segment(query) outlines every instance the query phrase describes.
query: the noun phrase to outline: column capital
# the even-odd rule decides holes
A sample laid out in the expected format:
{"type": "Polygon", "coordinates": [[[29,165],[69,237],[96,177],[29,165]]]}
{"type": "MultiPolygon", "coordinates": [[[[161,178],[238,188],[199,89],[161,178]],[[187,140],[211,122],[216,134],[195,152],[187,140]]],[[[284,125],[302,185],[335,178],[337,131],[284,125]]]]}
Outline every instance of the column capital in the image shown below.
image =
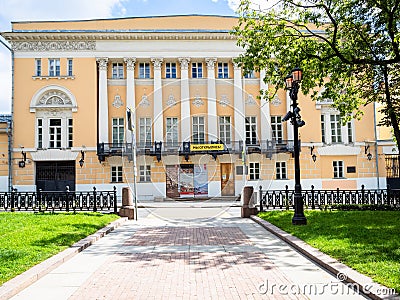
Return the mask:
{"type": "Polygon", "coordinates": [[[217,59],[215,58],[211,58],[207,57],[209,58],[205,58],[205,60],[207,64],[207,69],[210,70],[214,70],[215,64],[217,61],[217,59]]]}
{"type": "Polygon", "coordinates": [[[233,64],[234,70],[241,70],[241,66],[240,63],[236,62],[236,58],[232,58],[232,62],[233,64]]]}
{"type": "Polygon", "coordinates": [[[191,58],[185,57],[182,57],[178,58],[178,59],[181,65],[181,70],[188,70],[190,59],[191,58]]]}
{"type": "Polygon", "coordinates": [[[136,59],[135,57],[126,57],[125,56],[124,61],[127,67],[127,71],[128,70],[134,71],[135,67],[136,59]]]}
{"type": "Polygon", "coordinates": [[[106,57],[99,57],[101,58],[96,58],[97,63],[98,61],[98,66],[99,70],[105,70],[105,71],[107,70],[108,58],[106,57]]]}
{"type": "Polygon", "coordinates": [[[162,62],[163,62],[163,58],[151,58],[151,62],[153,63],[155,71],[156,70],[161,70],[162,62]]]}

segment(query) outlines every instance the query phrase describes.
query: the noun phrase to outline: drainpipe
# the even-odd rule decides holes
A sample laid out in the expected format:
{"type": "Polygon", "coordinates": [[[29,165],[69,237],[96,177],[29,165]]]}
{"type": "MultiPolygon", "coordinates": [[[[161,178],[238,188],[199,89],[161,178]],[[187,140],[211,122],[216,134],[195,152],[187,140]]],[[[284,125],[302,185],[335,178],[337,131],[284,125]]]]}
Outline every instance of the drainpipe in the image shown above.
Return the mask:
{"type": "Polygon", "coordinates": [[[11,73],[12,77],[11,110],[11,119],[7,129],[8,139],[8,190],[9,194],[12,191],[13,179],[12,160],[13,162],[13,150],[12,152],[13,146],[13,132],[14,100],[14,52],[12,48],[1,39],[0,40],[1,44],[2,44],[10,51],[11,55],[11,73]]]}
{"type": "Polygon", "coordinates": [[[374,120],[374,127],[375,145],[375,157],[376,171],[377,185],[377,189],[380,189],[379,169],[378,162],[378,139],[377,130],[376,111],[376,104],[377,103],[373,102],[374,120]]]}

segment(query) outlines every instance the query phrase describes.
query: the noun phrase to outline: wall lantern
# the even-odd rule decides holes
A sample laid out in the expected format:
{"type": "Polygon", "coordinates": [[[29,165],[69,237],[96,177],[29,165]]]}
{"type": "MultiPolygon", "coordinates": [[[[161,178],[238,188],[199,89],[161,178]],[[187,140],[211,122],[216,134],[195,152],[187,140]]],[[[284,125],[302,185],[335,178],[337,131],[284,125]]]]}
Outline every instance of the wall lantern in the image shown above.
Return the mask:
{"type": "Polygon", "coordinates": [[[24,168],[26,164],[26,152],[23,151],[21,152],[22,156],[22,160],[18,162],[18,164],[20,168],[24,168]]]}
{"type": "Polygon", "coordinates": [[[370,152],[370,145],[366,145],[364,151],[367,156],[367,159],[370,161],[372,158],[372,154],[370,152]],[[368,155],[367,153],[368,151],[368,155]]]}
{"type": "Polygon", "coordinates": [[[84,164],[85,154],[85,153],[82,149],[81,151],[81,159],[79,160],[79,164],[81,168],[82,168],[84,164]]]}
{"type": "Polygon", "coordinates": [[[316,162],[317,157],[315,153],[313,153],[313,152],[315,148],[315,146],[311,146],[310,148],[311,152],[310,154],[314,163],[316,162]]]}

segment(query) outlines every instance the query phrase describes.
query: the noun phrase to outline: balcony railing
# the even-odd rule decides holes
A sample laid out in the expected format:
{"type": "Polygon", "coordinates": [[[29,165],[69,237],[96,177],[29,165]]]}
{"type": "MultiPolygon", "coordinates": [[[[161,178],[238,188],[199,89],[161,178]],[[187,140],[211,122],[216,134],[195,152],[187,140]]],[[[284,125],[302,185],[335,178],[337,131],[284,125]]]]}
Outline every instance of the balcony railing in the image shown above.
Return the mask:
{"type": "Polygon", "coordinates": [[[106,157],[113,156],[127,156],[129,160],[132,160],[133,151],[132,150],[132,144],[130,143],[98,143],[97,148],[97,153],[99,161],[104,161],[106,157]]]}

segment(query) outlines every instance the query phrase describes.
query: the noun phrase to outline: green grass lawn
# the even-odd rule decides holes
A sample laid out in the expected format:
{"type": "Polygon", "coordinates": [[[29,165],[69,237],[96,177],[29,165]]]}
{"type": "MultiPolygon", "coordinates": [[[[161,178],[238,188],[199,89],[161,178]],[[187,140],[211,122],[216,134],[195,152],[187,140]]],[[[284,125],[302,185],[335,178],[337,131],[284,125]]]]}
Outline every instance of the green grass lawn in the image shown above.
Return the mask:
{"type": "Polygon", "coordinates": [[[277,226],[283,230],[305,241],[310,245],[335,258],[350,267],[370,277],[375,281],[400,292],[400,211],[306,211],[308,226],[295,226],[290,223],[294,211],[271,211],[259,213],[260,217],[277,226]]]}
{"type": "Polygon", "coordinates": [[[26,270],[65,249],[81,239],[95,232],[112,221],[120,218],[116,215],[111,214],[89,213],[80,213],[76,214],[68,213],[58,213],[54,214],[46,213],[37,214],[31,213],[0,213],[0,285],[26,270]]]}

